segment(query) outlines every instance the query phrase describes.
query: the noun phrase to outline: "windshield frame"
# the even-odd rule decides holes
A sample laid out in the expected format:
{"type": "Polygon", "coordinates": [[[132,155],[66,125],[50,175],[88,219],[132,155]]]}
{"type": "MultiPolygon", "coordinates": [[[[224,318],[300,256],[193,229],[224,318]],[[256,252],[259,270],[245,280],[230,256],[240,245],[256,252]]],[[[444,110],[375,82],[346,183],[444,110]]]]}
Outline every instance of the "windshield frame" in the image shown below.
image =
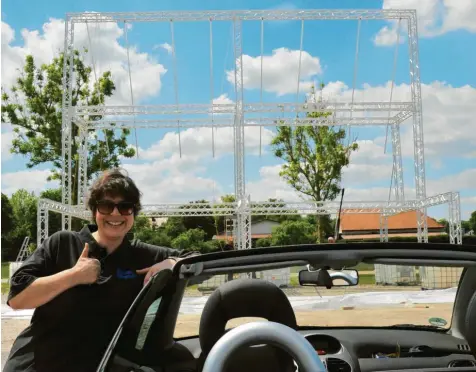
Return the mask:
{"type": "Polygon", "coordinates": [[[458,245],[439,243],[357,243],[350,244],[341,243],[342,244],[301,245],[277,247],[260,248],[204,254],[183,259],[176,264],[173,271],[182,278],[190,278],[206,275],[213,275],[263,270],[284,267],[290,264],[303,265],[310,264],[317,268],[327,267],[338,270],[347,267],[352,267],[360,263],[377,263],[381,264],[431,266],[452,266],[463,267],[476,266],[476,245],[458,245]]]}

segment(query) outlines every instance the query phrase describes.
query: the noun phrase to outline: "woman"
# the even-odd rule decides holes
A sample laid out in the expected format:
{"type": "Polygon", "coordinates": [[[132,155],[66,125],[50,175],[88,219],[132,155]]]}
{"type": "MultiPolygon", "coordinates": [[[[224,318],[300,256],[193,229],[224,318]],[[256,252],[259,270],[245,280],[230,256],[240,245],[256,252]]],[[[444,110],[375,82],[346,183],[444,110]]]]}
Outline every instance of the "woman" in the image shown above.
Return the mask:
{"type": "Polygon", "coordinates": [[[11,350],[4,372],[22,371],[51,372],[95,371],[108,344],[128,309],[144,284],[159,270],[173,268],[180,254],[177,250],[145,244],[139,241],[129,241],[126,236],[133,226],[134,220],[141,208],[140,199],[141,193],[131,179],[119,170],[113,170],[104,173],[91,188],[88,203],[95,223],[85,226],[80,232],[62,231],[53,234],[30,256],[13,276],[7,304],[14,309],[35,309],[30,326],[19,335],[11,350]]]}

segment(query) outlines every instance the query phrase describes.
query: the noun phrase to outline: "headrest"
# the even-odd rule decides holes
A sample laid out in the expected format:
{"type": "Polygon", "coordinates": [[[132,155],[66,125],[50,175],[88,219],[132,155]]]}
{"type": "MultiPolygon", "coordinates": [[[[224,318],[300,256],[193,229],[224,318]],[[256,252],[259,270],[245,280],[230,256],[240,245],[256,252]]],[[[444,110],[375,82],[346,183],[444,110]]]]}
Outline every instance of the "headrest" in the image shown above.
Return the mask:
{"type": "Polygon", "coordinates": [[[465,337],[472,352],[472,354],[476,356],[476,298],[476,291],[472,297],[468,304],[465,321],[465,337]]]}
{"type": "Polygon", "coordinates": [[[228,282],[222,285],[211,294],[203,310],[200,323],[199,334],[201,348],[203,354],[208,354],[216,342],[223,336],[227,322],[232,319],[243,317],[255,317],[264,318],[271,321],[283,324],[294,329],[297,329],[297,324],[295,314],[289,301],[284,292],[275,285],[267,281],[259,279],[236,279],[228,282]]]}

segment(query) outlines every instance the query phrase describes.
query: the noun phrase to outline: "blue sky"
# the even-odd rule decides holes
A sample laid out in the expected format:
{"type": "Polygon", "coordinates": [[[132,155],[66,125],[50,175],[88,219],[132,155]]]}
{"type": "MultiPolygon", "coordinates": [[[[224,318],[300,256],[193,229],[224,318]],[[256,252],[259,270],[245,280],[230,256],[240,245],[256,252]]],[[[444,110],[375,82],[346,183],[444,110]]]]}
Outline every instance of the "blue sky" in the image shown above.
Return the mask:
{"type": "MultiPolygon", "coordinates": [[[[306,8],[414,8],[418,10],[420,37],[419,41],[424,120],[427,188],[427,195],[450,191],[461,191],[463,219],[476,209],[476,76],[473,72],[476,61],[476,30],[472,20],[476,13],[475,5],[453,4],[453,8],[434,6],[422,6],[417,0],[359,1],[259,1],[211,1],[198,3],[193,1],[162,1],[158,9],[156,1],[46,1],[35,9],[24,0],[2,1],[2,86],[11,83],[26,53],[32,53],[39,61],[48,62],[55,50],[62,49],[65,12],[99,11],[123,11],[306,8]]],[[[138,159],[125,161],[125,166],[143,189],[145,202],[184,201],[205,198],[210,199],[233,191],[233,161],[230,131],[220,129],[215,135],[217,156],[212,158],[211,129],[190,129],[181,133],[183,156],[179,157],[176,131],[139,129],[138,134],[140,151],[138,159]]],[[[329,84],[326,92],[333,100],[348,101],[352,90],[357,21],[310,21],[305,23],[301,93],[313,82],[323,81],[329,84]]],[[[174,103],[174,66],[172,57],[163,43],[171,44],[170,24],[136,23],[128,31],[132,65],[133,88],[136,102],[147,104],[174,103]]],[[[356,85],[356,99],[363,101],[388,101],[390,96],[389,82],[393,71],[395,25],[385,21],[363,21],[361,25],[359,63],[356,85]]],[[[296,98],[297,66],[300,42],[300,22],[265,22],[264,45],[265,102],[294,102],[296,98]]],[[[391,168],[390,139],[387,154],[383,152],[385,128],[352,128],[362,149],[352,158],[350,168],[343,174],[348,200],[387,200],[391,168]]],[[[209,22],[175,24],[179,103],[210,103],[209,22]]],[[[296,200],[296,195],[278,179],[279,160],[273,158],[267,145],[274,129],[266,127],[263,131],[263,156],[258,156],[259,142],[257,130],[247,132],[246,178],[252,199],[259,200],[275,197],[296,200]]],[[[90,26],[93,45],[91,49],[99,71],[112,70],[118,88],[114,103],[130,104],[123,25],[90,26]]],[[[10,126],[2,125],[2,191],[9,193],[26,185],[35,192],[54,185],[45,183],[48,165],[29,170],[25,166],[25,159],[7,154],[12,135],[10,126]]],[[[213,27],[213,98],[219,102],[235,101],[233,86],[226,76],[226,71],[234,67],[230,22],[214,22],[213,27]]],[[[259,85],[260,47],[260,22],[245,22],[243,29],[245,100],[258,103],[260,97],[259,85]]],[[[396,102],[408,100],[409,88],[408,47],[404,31],[399,47],[393,98],[396,102]]],[[[414,197],[414,178],[411,129],[411,119],[402,125],[402,145],[406,198],[414,197]]],[[[436,217],[446,217],[447,206],[432,209],[429,213],[436,217]]],[[[84,28],[77,30],[77,45],[88,42],[84,28]]],[[[134,135],[129,142],[134,145],[134,135]]]]}

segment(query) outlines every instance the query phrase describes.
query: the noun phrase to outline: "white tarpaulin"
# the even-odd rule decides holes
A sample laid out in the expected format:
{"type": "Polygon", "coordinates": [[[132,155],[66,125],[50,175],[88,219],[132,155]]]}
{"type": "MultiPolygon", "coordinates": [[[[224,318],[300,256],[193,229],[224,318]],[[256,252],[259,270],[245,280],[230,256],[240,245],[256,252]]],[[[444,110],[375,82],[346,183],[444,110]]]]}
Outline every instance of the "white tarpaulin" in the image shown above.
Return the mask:
{"type": "MultiPolygon", "coordinates": [[[[288,296],[292,306],[296,311],[303,310],[315,310],[338,309],[345,307],[364,308],[390,306],[406,306],[414,304],[453,303],[455,298],[457,288],[451,288],[442,290],[414,291],[368,292],[359,293],[340,296],[288,296]]],[[[200,314],[209,296],[201,296],[199,297],[184,297],[180,309],[180,313],[185,314],[200,314]]],[[[2,304],[1,311],[2,318],[14,319],[30,319],[34,310],[23,310],[15,311],[6,305],[2,304]]]]}

